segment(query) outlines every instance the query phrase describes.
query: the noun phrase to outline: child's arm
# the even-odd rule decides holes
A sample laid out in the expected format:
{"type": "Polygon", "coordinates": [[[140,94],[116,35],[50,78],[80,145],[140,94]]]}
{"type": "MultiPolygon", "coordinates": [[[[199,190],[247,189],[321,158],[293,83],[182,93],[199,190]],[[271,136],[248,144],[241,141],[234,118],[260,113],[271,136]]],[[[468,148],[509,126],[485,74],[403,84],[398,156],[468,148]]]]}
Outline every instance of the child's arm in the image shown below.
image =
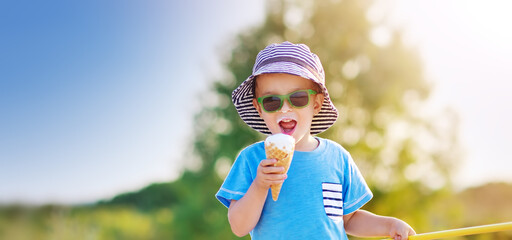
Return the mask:
{"type": "Polygon", "coordinates": [[[344,225],[346,233],[352,235],[362,237],[381,237],[388,236],[398,240],[402,239],[403,240],[408,239],[408,236],[416,234],[414,230],[405,222],[396,218],[376,215],[367,211],[362,210],[358,210],[348,215],[344,215],[344,225]]]}
{"type": "Polygon", "coordinates": [[[279,174],[284,171],[284,167],[276,167],[272,166],[277,162],[275,159],[267,159],[261,161],[257,171],[257,175],[245,195],[238,201],[232,199],[228,212],[228,219],[234,234],[240,237],[247,235],[256,225],[258,222],[266,199],[268,194],[268,190],[271,185],[283,183],[286,177],[286,174],[279,174]]]}

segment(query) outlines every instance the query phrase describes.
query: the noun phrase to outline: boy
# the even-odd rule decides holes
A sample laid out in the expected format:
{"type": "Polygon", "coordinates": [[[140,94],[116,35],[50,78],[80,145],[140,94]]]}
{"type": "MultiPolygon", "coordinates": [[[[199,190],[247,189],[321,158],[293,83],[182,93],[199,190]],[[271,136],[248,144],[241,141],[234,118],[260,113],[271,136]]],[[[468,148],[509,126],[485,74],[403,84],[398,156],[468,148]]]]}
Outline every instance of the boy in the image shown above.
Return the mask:
{"type": "Polygon", "coordinates": [[[376,215],[359,209],[372,198],[372,194],[348,152],[335,142],[312,136],[326,130],[337,120],[338,112],[330,99],[325,84],[325,75],[320,60],[306,45],[286,42],[268,46],[257,55],[252,75],[233,91],[233,102],[240,116],[250,127],[264,134],[284,133],[292,136],[296,143],[292,163],[287,174],[282,174],[283,168],[274,166],[276,159],[265,159],[264,142],[259,142],[251,145],[241,151],[219,191],[216,195],[217,199],[228,208],[228,218],[233,232],[238,236],[244,236],[250,232],[252,239],[347,239],[346,234],[364,237],[390,236],[396,239],[405,239],[416,233],[407,223],[395,218],[376,215]],[[278,201],[273,201],[268,193],[271,185],[283,183],[278,201]]]}

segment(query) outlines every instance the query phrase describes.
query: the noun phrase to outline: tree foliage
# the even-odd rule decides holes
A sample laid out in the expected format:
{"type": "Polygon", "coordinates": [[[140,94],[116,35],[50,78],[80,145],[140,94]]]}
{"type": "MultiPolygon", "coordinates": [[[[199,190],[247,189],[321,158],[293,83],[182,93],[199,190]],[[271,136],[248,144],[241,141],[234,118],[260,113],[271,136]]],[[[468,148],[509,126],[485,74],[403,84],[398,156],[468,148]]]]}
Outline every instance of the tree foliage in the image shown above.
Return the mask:
{"type": "Polygon", "coordinates": [[[179,193],[177,184],[173,183],[165,182],[167,183],[154,183],[142,189],[135,192],[129,192],[120,194],[109,200],[100,201],[95,205],[102,206],[117,206],[124,205],[137,208],[138,209],[144,211],[161,208],[169,207],[177,204],[180,193],[179,193]]]}

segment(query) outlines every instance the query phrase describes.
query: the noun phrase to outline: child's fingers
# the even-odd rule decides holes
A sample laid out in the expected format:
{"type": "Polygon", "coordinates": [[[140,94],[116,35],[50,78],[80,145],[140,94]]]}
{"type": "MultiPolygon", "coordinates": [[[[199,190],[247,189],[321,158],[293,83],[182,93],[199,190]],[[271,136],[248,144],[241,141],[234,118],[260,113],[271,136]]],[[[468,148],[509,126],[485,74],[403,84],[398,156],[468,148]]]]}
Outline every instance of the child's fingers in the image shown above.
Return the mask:
{"type": "Polygon", "coordinates": [[[280,174],[284,172],[284,167],[264,167],[260,170],[264,173],[267,174],[280,174]]]}
{"type": "Polygon", "coordinates": [[[275,159],[265,159],[267,160],[262,160],[260,164],[261,171],[266,174],[275,174],[284,172],[285,168],[280,166],[276,167],[274,165],[276,161],[275,159]]]}
{"type": "Polygon", "coordinates": [[[265,175],[265,179],[269,181],[282,181],[287,178],[287,175],[283,173],[284,174],[269,174],[265,175]]]}
{"type": "Polygon", "coordinates": [[[258,167],[258,171],[257,178],[259,183],[266,187],[270,187],[272,185],[282,184],[287,177],[287,175],[283,172],[285,171],[284,167],[278,166],[280,167],[275,167],[274,165],[277,161],[274,159],[265,159],[260,162],[260,166],[258,167]]]}
{"type": "Polygon", "coordinates": [[[392,239],[397,240],[404,240],[408,239],[409,236],[414,235],[416,234],[414,230],[406,223],[403,221],[398,219],[394,219],[394,221],[390,230],[390,235],[392,239]]]}
{"type": "Polygon", "coordinates": [[[272,166],[278,161],[275,159],[265,159],[260,162],[260,166],[265,167],[272,166]]]}
{"type": "Polygon", "coordinates": [[[409,236],[417,234],[411,229],[399,229],[394,235],[393,239],[396,240],[404,240],[408,239],[408,235],[409,236]]]}
{"type": "Polygon", "coordinates": [[[275,185],[282,184],[286,178],[287,177],[286,174],[282,174],[282,176],[273,176],[273,178],[269,179],[266,180],[267,183],[271,185],[275,185]]]}
{"type": "Polygon", "coordinates": [[[392,235],[392,239],[395,240],[403,240],[408,239],[408,237],[406,234],[403,238],[402,236],[403,236],[402,234],[397,232],[396,234],[392,235]]]}

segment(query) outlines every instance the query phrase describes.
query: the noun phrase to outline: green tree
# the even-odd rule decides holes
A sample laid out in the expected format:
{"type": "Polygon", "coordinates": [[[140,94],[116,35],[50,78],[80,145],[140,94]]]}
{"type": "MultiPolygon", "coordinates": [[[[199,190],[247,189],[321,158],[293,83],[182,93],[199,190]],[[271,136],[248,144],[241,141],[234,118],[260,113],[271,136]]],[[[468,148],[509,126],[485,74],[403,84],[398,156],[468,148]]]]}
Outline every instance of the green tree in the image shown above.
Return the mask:
{"type": "Polygon", "coordinates": [[[213,198],[240,149],[265,137],[249,128],[239,117],[231,101],[231,92],[249,76],[257,53],[269,43],[287,41],[306,44],[320,57],[326,72],[326,81],[331,97],[341,114],[336,124],[320,136],[338,141],[350,151],[375,195],[374,199],[366,208],[379,214],[391,215],[403,218],[419,231],[426,231],[435,225],[443,224],[442,220],[450,211],[435,213],[432,209],[440,206],[438,200],[450,190],[450,171],[454,166],[457,155],[456,118],[450,111],[436,116],[427,115],[423,110],[431,89],[424,76],[418,54],[403,44],[400,32],[384,28],[380,23],[370,22],[367,18],[370,1],[351,0],[335,1],[294,1],[274,0],[267,3],[267,14],[262,25],[240,33],[234,41],[225,62],[228,75],[216,80],[210,92],[206,94],[204,108],[195,118],[196,127],[194,149],[195,158],[188,159],[195,167],[187,171],[180,181],[189,189],[176,209],[175,221],[173,228],[180,239],[237,239],[230,231],[226,216],[227,210],[213,198]]]}

